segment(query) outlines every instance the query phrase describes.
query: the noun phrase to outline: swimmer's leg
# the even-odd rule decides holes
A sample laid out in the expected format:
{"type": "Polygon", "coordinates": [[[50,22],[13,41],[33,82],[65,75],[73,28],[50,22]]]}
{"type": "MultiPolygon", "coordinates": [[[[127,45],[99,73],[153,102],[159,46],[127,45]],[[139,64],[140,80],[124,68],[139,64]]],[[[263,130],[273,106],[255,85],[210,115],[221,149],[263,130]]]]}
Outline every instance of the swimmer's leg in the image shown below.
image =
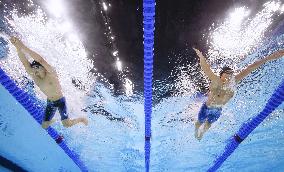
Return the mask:
{"type": "Polygon", "coordinates": [[[62,123],[64,127],[70,127],[79,123],[81,123],[79,122],[86,124],[84,125],[88,125],[88,120],[85,118],[69,119],[68,115],[67,114],[67,110],[66,101],[64,97],[60,99],[59,110],[59,111],[61,118],[62,123]]]}
{"type": "Polygon", "coordinates": [[[200,127],[205,121],[207,117],[207,108],[206,103],[203,103],[202,107],[201,107],[199,112],[198,115],[198,119],[196,123],[195,124],[195,138],[199,140],[201,139],[199,134],[197,133],[199,133],[199,129],[200,127]]]}
{"type": "Polygon", "coordinates": [[[46,129],[53,123],[57,121],[54,119],[53,119],[49,121],[43,121],[42,124],[42,128],[45,129],[46,129]]]}
{"type": "Polygon", "coordinates": [[[65,128],[66,127],[70,127],[79,123],[85,123],[83,124],[88,125],[88,120],[86,118],[82,118],[70,119],[66,118],[68,119],[62,120],[62,123],[65,128]]]}
{"type": "Polygon", "coordinates": [[[54,106],[52,102],[48,101],[47,104],[45,111],[44,119],[42,123],[42,128],[46,129],[47,128],[53,123],[57,120],[51,118],[55,117],[54,116],[57,109],[58,108],[54,106]]]}
{"type": "Polygon", "coordinates": [[[200,132],[199,139],[201,140],[205,132],[207,132],[211,126],[211,123],[207,121],[206,120],[203,131],[200,132]]]}
{"type": "Polygon", "coordinates": [[[203,123],[201,123],[198,121],[196,121],[195,126],[195,138],[198,139],[199,139],[198,133],[199,131],[199,129],[202,124],[203,123]]]}
{"type": "Polygon", "coordinates": [[[200,136],[200,140],[203,137],[204,133],[208,131],[211,126],[212,123],[216,122],[221,115],[221,113],[222,109],[220,108],[218,108],[213,110],[211,109],[208,111],[206,111],[210,114],[207,115],[207,119],[205,123],[203,131],[201,132],[199,138],[200,136]]]}

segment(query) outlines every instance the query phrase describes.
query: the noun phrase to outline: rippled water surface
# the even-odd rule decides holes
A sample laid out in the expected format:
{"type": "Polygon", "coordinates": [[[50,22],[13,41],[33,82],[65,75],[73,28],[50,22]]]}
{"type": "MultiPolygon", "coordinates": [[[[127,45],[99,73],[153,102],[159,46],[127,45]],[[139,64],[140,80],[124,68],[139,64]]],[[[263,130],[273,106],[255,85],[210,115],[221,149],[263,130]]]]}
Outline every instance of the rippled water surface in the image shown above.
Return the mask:
{"type": "MultiPolygon", "coordinates": [[[[9,21],[11,27],[29,47],[40,53],[58,72],[63,91],[68,103],[69,116],[73,118],[80,116],[88,117],[90,123],[87,127],[79,125],[66,129],[59,122],[59,115],[55,116],[58,120],[53,126],[57,130],[63,135],[69,147],[78,153],[90,171],[144,171],[144,121],[143,98],[142,93],[136,92],[130,80],[125,83],[129,93],[114,97],[111,84],[100,74],[90,72],[96,62],[87,58],[86,51],[78,35],[69,26],[68,21],[53,19],[47,19],[43,11],[39,8],[33,15],[19,17],[17,11],[11,11],[9,21]]],[[[206,87],[209,83],[197,64],[185,63],[180,62],[187,57],[175,54],[171,57],[176,66],[166,80],[154,80],[155,103],[153,107],[152,124],[151,171],[206,171],[217,157],[224,149],[227,139],[237,131],[241,124],[261,111],[273,92],[282,81],[284,74],[284,58],[266,63],[238,84],[238,89],[234,97],[224,108],[220,118],[205,135],[201,141],[197,141],[194,137],[194,125],[199,109],[205,98],[196,95],[200,90],[198,82],[204,82],[206,87]],[[170,91],[172,96],[162,96],[170,91]]],[[[272,17],[282,14],[280,2],[268,2],[263,5],[263,10],[254,15],[250,15],[250,10],[245,7],[237,7],[223,22],[213,24],[208,30],[211,36],[208,41],[209,47],[208,60],[216,74],[224,64],[232,66],[237,72],[256,60],[284,46],[284,35],[276,35],[268,39],[263,35],[273,21],[272,17]]],[[[275,111],[246,139],[223,165],[219,171],[284,171],[284,120],[283,105],[275,111]]],[[[24,109],[11,98],[5,98],[5,90],[1,86],[1,93],[0,102],[6,102],[0,105],[0,122],[1,144],[9,144],[2,140],[21,143],[21,138],[17,134],[23,135],[16,126],[31,127],[26,133],[32,141],[36,140],[48,149],[54,149],[51,145],[56,143],[43,141],[41,135],[46,135],[35,122],[31,126],[32,120],[28,117],[21,117],[25,123],[13,118],[14,114],[24,114],[24,109]],[[32,134],[33,130],[40,131],[32,134]],[[12,106],[16,110],[11,110],[12,106]]],[[[36,95],[40,101],[45,102],[45,97],[31,81],[18,58],[14,46],[8,45],[10,50],[7,57],[0,59],[0,65],[18,84],[22,88],[32,94],[36,95]]],[[[28,165],[31,161],[18,159],[16,155],[26,155],[29,148],[29,142],[23,142],[25,146],[18,144],[19,150],[12,148],[10,153],[0,146],[0,154],[9,157],[31,171],[39,169],[43,160],[39,158],[32,161],[39,161],[28,165]],[[15,156],[10,155],[14,150],[15,156]]],[[[45,164],[52,166],[54,159],[46,159],[45,164]]],[[[37,152],[30,152],[29,157],[38,154],[37,152]]],[[[62,160],[62,166],[68,169],[62,160]]],[[[77,170],[70,166],[71,171],[77,170]]]]}

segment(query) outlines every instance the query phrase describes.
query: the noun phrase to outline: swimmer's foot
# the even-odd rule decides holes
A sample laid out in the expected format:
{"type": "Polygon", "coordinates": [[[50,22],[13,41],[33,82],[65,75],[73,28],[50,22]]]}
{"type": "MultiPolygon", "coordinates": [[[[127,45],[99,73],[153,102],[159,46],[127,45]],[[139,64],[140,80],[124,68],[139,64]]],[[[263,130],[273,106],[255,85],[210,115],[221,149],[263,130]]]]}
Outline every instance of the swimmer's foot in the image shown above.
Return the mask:
{"type": "Polygon", "coordinates": [[[202,138],[204,134],[204,131],[201,131],[197,139],[200,141],[202,138]]]}
{"type": "Polygon", "coordinates": [[[201,124],[198,120],[195,124],[195,138],[199,140],[201,139],[200,136],[200,130],[199,129],[202,124],[202,122],[201,124]]]}
{"type": "Polygon", "coordinates": [[[81,118],[81,122],[85,124],[87,127],[88,123],[88,120],[85,118],[81,118]]]}
{"type": "Polygon", "coordinates": [[[50,125],[56,121],[57,120],[53,119],[49,121],[46,121],[42,122],[42,128],[47,129],[50,125]]]}
{"type": "Polygon", "coordinates": [[[195,129],[195,138],[198,139],[198,129],[195,129]]]}
{"type": "Polygon", "coordinates": [[[195,133],[195,138],[200,141],[202,138],[202,134],[200,134],[202,133],[198,134],[198,129],[195,133]]]}
{"type": "Polygon", "coordinates": [[[88,125],[88,120],[85,118],[78,118],[74,119],[68,119],[62,120],[62,122],[63,126],[69,128],[67,127],[72,127],[72,126],[77,124],[80,123],[85,123],[83,124],[88,125]]]}
{"type": "Polygon", "coordinates": [[[202,136],[200,134],[197,138],[198,141],[199,139],[199,142],[202,138],[202,136]]]}

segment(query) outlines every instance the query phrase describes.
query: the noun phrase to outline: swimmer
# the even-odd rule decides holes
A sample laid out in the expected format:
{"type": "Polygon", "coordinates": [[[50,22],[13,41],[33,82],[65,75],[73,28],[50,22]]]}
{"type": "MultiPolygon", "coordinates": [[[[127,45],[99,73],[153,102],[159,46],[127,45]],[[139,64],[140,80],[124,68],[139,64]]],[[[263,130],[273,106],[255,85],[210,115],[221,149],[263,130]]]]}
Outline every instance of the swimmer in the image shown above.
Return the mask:
{"type": "Polygon", "coordinates": [[[88,120],[85,118],[69,119],[67,112],[66,100],[63,96],[57,74],[53,67],[48,64],[41,56],[24,45],[22,41],[15,37],[11,37],[10,40],[12,44],[16,47],[18,55],[21,61],[24,66],[26,71],[33,79],[36,84],[40,89],[47,97],[47,104],[44,115],[42,124],[42,128],[46,129],[54,122],[53,118],[57,109],[58,109],[60,114],[62,123],[64,127],[70,127],[80,122],[85,123],[83,124],[88,125],[88,120]],[[27,54],[34,60],[31,64],[26,57],[27,54]]]}
{"type": "Polygon", "coordinates": [[[221,71],[218,76],[214,74],[202,53],[197,49],[193,48],[200,60],[200,64],[201,68],[207,76],[211,82],[209,86],[209,90],[208,97],[207,101],[203,104],[198,114],[198,119],[195,125],[195,137],[199,140],[201,140],[204,134],[211,126],[211,124],[218,120],[221,115],[222,107],[233,97],[236,90],[236,84],[239,82],[253,71],[259,67],[263,64],[269,61],[277,59],[284,56],[284,50],[278,51],[262,59],[257,61],[250,65],[239,73],[235,75],[233,70],[229,67],[223,67],[221,71]],[[203,123],[205,127],[200,132],[200,128],[203,123]]]}

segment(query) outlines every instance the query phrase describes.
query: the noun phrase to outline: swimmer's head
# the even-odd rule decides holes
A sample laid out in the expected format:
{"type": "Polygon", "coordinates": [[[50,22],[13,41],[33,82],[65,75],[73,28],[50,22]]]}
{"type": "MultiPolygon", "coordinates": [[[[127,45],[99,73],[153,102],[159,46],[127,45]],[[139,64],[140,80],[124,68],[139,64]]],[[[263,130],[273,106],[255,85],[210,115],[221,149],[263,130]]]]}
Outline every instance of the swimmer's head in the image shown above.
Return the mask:
{"type": "Polygon", "coordinates": [[[43,78],[46,76],[46,69],[38,62],[34,60],[30,65],[32,69],[34,75],[38,77],[43,78]]]}
{"type": "Polygon", "coordinates": [[[220,77],[222,81],[227,81],[231,79],[234,73],[233,69],[232,69],[229,67],[225,66],[225,68],[224,66],[220,72],[220,77]]]}
{"type": "Polygon", "coordinates": [[[30,65],[32,68],[34,67],[38,68],[37,67],[41,66],[42,68],[42,65],[38,62],[34,60],[30,65]]]}

